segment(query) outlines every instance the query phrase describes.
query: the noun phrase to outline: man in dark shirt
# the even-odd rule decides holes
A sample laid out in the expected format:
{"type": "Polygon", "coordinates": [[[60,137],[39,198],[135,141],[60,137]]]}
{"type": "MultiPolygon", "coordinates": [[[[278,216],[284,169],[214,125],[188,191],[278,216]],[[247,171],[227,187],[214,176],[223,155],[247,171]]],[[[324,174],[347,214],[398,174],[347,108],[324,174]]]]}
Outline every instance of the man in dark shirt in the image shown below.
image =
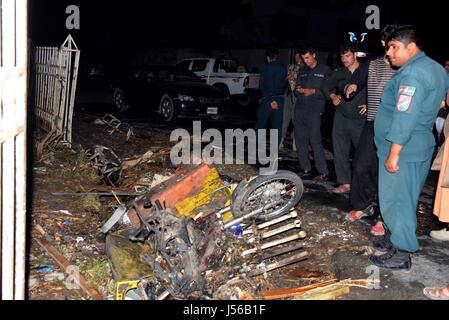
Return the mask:
{"type": "Polygon", "coordinates": [[[287,69],[278,61],[279,53],[278,49],[268,49],[266,53],[267,64],[264,67],[261,72],[260,83],[260,88],[262,96],[257,113],[256,130],[265,129],[269,118],[271,120],[272,129],[278,130],[278,144],[280,144],[282,136],[281,132],[282,130],[284,95],[284,90],[287,83],[287,69]]]}
{"type": "Polygon", "coordinates": [[[311,164],[309,158],[309,142],[311,146],[314,154],[315,166],[319,174],[316,179],[323,180],[327,179],[328,174],[328,170],[322,144],[321,129],[321,115],[324,111],[326,99],[322,91],[325,78],[329,75],[331,71],[329,67],[319,64],[316,57],[316,52],[314,48],[308,48],[299,52],[305,65],[300,68],[298,72],[297,83],[295,91],[297,99],[295,107],[295,139],[298,156],[299,164],[302,170],[300,174],[303,178],[309,175],[311,168],[311,164]]]}
{"type": "MultiPolygon", "coordinates": [[[[350,194],[350,202],[353,210],[348,213],[346,219],[352,222],[360,219],[364,217],[373,215],[374,211],[373,205],[377,199],[378,179],[378,160],[374,143],[374,122],[385,85],[392,77],[395,71],[392,67],[389,61],[385,51],[384,55],[369,62],[367,86],[367,117],[365,125],[360,138],[359,145],[355,153],[353,161],[353,173],[350,194]]],[[[385,234],[385,230],[380,219],[371,230],[371,234],[381,236],[385,234]]],[[[385,49],[385,40],[390,31],[394,27],[388,25],[382,31],[381,36],[381,42],[385,49]]],[[[352,92],[358,90],[357,79],[353,79],[352,84],[346,87],[346,96],[352,92]]]]}
{"type": "Polygon", "coordinates": [[[357,149],[360,136],[364,126],[366,115],[366,82],[368,69],[367,65],[358,62],[353,45],[341,46],[340,54],[344,67],[336,69],[325,81],[324,92],[326,97],[331,99],[336,109],[334,117],[332,136],[334,155],[334,161],[338,187],[333,190],[334,193],[349,193],[351,186],[351,165],[350,158],[351,144],[357,149]],[[353,77],[360,79],[357,92],[346,98],[343,91],[353,77]]]}

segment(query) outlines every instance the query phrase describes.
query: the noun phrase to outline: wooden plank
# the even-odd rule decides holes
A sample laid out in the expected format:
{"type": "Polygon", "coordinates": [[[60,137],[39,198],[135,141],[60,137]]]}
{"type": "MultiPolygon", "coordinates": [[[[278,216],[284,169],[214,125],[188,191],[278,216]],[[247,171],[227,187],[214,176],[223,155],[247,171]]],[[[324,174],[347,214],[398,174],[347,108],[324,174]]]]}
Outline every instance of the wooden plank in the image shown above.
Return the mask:
{"type": "MultiPolygon", "coordinates": [[[[67,268],[73,265],[64,257],[48,242],[44,238],[40,237],[36,237],[35,239],[38,243],[57,263],[66,273],[67,268]]],[[[81,274],[77,275],[79,276],[73,277],[75,281],[83,290],[85,292],[95,300],[102,300],[103,296],[97,290],[93,288],[81,274]]],[[[40,233],[41,231],[37,231],[40,233]]]]}
{"type": "Polygon", "coordinates": [[[326,286],[337,282],[337,279],[332,279],[330,280],[305,286],[295,287],[291,288],[277,289],[265,291],[262,291],[261,295],[262,299],[267,300],[282,299],[297,296],[313,289],[326,286]]]}
{"type": "Polygon", "coordinates": [[[334,300],[342,296],[342,295],[349,294],[350,290],[351,289],[347,286],[331,285],[330,287],[326,287],[317,289],[318,290],[313,290],[313,292],[308,292],[299,296],[295,297],[294,300],[334,300]]]}

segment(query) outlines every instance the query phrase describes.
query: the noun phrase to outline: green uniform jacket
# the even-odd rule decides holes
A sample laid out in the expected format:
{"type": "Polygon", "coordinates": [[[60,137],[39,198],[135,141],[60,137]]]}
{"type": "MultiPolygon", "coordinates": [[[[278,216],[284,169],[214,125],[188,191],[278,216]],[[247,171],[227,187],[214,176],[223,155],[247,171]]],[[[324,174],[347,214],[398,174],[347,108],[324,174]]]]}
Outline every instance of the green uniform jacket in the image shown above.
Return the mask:
{"type": "Polygon", "coordinates": [[[378,156],[384,158],[388,156],[392,142],[404,147],[401,152],[401,161],[416,162],[425,161],[431,158],[435,144],[435,140],[432,131],[433,126],[442,101],[445,97],[445,91],[447,76],[443,67],[427,56],[424,52],[420,52],[400,68],[389,82],[385,86],[380,106],[375,121],[375,140],[378,156]]]}
{"type": "MultiPolygon", "coordinates": [[[[346,67],[342,67],[333,71],[326,79],[324,83],[323,90],[324,95],[329,99],[332,93],[342,96],[342,101],[340,105],[336,107],[336,112],[340,112],[344,117],[351,119],[362,119],[367,116],[359,114],[360,109],[358,107],[362,105],[366,105],[366,86],[360,91],[351,99],[347,101],[344,97],[343,91],[345,86],[349,83],[353,75],[346,67]]],[[[360,68],[367,68],[367,65],[360,63],[359,69],[354,72],[361,72],[360,68]]]]}

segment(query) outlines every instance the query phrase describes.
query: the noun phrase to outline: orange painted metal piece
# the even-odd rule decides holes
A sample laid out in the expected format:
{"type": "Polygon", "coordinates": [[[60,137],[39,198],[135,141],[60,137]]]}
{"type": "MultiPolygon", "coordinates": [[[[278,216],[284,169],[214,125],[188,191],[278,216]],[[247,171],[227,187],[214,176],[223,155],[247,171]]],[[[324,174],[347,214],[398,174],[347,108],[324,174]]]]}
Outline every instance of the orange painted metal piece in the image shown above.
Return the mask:
{"type": "MultiPolygon", "coordinates": [[[[183,168],[178,170],[171,178],[152,188],[150,199],[153,206],[155,206],[158,200],[163,208],[170,208],[177,217],[186,213],[178,212],[177,205],[184,200],[194,196],[203,191],[205,183],[206,183],[208,178],[210,179],[213,170],[217,170],[203,163],[191,169],[183,168]]],[[[140,226],[140,221],[135,212],[134,209],[130,209],[128,215],[133,225],[139,228],[140,226]]],[[[142,204],[138,206],[140,213],[145,220],[151,213],[151,210],[145,209],[142,204]]]]}

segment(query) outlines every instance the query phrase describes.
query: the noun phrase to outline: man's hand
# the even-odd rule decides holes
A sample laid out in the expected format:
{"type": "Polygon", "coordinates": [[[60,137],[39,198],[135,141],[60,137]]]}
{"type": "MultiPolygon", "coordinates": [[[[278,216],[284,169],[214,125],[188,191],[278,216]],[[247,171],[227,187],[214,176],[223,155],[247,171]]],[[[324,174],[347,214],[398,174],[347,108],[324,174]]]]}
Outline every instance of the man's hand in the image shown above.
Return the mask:
{"type": "Polygon", "coordinates": [[[390,154],[385,162],[385,167],[387,171],[393,174],[398,172],[399,170],[398,162],[399,160],[399,156],[397,155],[392,155],[390,154]]]}
{"type": "Polygon", "coordinates": [[[271,103],[271,107],[274,111],[275,110],[279,109],[279,105],[276,101],[272,101],[271,103]]]}
{"type": "Polygon", "coordinates": [[[361,105],[357,108],[359,108],[359,112],[361,115],[365,115],[367,111],[367,106],[365,105],[361,105]]]}
{"type": "Polygon", "coordinates": [[[287,78],[290,82],[291,81],[295,80],[294,76],[290,74],[290,75],[287,76],[287,78]]]}
{"type": "Polygon", "coordinates": [[[356,92],[358,87],[357,86],[356,84],[350,84],[346,86],[344,91],[345,91],[346,98],[349,99],[350,95],[355,92],[356,92]]]}
{"type": "Polygon", "coordinates": [[[304,96],[306,96],[306,97],[314,95],[316,92],[316,90],[314,89],[303,89],[304,96]]]}
{"type": "Polygon", "coordinates": [[[340,95],[332,94],[330,97],[332,101],[332,102],[336,108],[339,104],[340,105],[342,98],[340,95]]]}
{"type": "Polygon", "coordinates": [[[386,161],[384,165],[387,171],[393,174],[397,173],[399,170],[398,161],[399,163],[400,154],[402,150],[403,146],[398,144],[392,143],[389,154],[386,161]]]}

